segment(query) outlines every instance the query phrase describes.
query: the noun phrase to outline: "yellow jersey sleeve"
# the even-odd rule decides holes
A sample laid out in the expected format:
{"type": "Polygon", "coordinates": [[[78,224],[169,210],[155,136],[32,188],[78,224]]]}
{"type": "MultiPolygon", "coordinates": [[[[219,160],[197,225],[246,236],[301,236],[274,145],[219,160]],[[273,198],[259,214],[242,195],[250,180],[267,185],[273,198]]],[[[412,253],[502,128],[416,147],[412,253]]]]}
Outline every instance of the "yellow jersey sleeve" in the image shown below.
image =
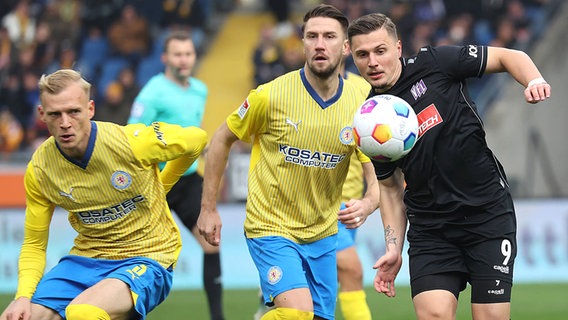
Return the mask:
{"type": "Polygon", "coordinates": [[[155,122],[150,126],[146,126],[142,124],[134,124],[125,126],[125,130],[129,139],[132,149],[137,159],[145,166],[151,166],[161,162],[167,162],[160,174],[160,178],[167,193],[199,156],[205,147],[207,142],[207,134],[203,129],[196,127],[182,127],[178,125],[161,122],[155,122]]]}
{"type": "Polygon", "coordinates": [[[49,228],[55,207],[55,205],[45,198],[40,191],[39,185],[36,180],[33,167],[28,164],[24,177],[24,183],[26,191],[26,208],[24,230],[24,238],[20,254],[18,268],[19,275],[18,276],[19,280],[15,298],[22,297],[26,297],[31,298],[43,274],[46,264],[46,250],[48,242],[49,232],[49,228]]]}
{"type": "Polygon", "coordinates": [[[362,163],[366,163],[371,161],[371,159],[367,156],[358,148],[356,148],[355,152],[356,152],[358,160],[362,163]]]}
{"type": "Polygon", "coordinates": [[[229,128],[240,140],[250,143],[254,135],[262,133],[266,130],[266,125],[267,113],[271,83],[268,83],[260,86],[250,92],[245,101],[241,104],[237,110],[230,114],[226,121],[229,128]]]}

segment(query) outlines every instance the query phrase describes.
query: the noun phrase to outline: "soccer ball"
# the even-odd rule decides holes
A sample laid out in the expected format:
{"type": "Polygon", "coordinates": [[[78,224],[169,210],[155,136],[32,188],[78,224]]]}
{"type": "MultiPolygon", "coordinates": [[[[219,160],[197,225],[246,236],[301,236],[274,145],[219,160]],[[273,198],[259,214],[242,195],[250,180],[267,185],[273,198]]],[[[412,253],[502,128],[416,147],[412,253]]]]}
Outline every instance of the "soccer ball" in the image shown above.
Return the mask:
{"type": "Polygon", "coordinates": [[[418,122],[416,114],[410,105],[402,99],[392,95],[384,94],[375,96],[366,100],[356,111],[353,122],[353,130],[355,140],[360,150],[366,155],[372,159],[379,162],[390,162],[398,160],[408,154],[415,144],[417,140],[418,132],[418,122]]]}

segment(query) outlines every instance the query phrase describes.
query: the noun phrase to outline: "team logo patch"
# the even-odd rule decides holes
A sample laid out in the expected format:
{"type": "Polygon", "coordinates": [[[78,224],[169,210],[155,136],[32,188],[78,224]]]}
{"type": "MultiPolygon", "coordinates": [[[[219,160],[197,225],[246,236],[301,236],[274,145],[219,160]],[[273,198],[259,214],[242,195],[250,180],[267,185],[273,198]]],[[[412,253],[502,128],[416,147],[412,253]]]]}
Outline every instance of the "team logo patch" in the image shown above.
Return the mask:
{"type": "Polygon", "coordinates": [[[125,189],[131,185],[132,179],[129,173],[122,171],[117,171],[115,172],[114,172],[111,178],[111,182],[114,188],[121,190],[125,189]]]}
{"type": "Polygon", "coordinates": [[[144,112],[144,105],[139,102],[134,102],[132,108],[131,112],[131,116],[134,118],[139,118],[144,112]]]}
{"type": "Polygon", "coordinates": [[[241,119],[243,119],[246,114],[248,110],[250,105],[249,104],[248,99],[246,99],[241,105],[238,110],[238,114],[241,119]]]}
{"type": "Polygon", "coordinates": [[[281,268],[277,266],[273,266],[268,270],[267,274],[267,278],[269,283],[271,284],[275,284],[279,282],[281,280],[282,276],[283,273],[281,268]]]}
{"type": "Polygon", "coordinates": [[[340,135],[339,137],[341,142],[344,144],[350,144],[354,139],[353,131],[352,127],[346,127],[341,130],[340,135]]]}

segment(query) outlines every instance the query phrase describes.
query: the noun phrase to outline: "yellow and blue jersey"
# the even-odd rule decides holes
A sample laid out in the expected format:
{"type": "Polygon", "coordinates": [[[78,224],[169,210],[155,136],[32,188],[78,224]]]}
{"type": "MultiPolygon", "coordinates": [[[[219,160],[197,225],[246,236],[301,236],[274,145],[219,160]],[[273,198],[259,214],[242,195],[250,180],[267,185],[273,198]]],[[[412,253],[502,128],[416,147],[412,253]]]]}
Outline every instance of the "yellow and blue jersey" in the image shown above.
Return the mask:
{"type": "Polygon", "coordinates": [[[351,155],[355,152],[362,162],[371,161],[356,148],[351,125],[354,113],[366,94],[350,83],[340,79],[337,94],[326,102],[320,98],[308,82],[302,69],[285,74],[251,91],[242,105],[227,118],[227,125],[239,139],[252,143],[251,162],[249,169],[247,211],[244,227],[247,237],[282,236],[298,243],[309,243],[337,233],[337,215],[340,205],[342,187],[347,174],[351,155]]]}
{"type": "Polygon", "coordinates": [[[59,206],[69,212],[68,219],[77,234],[69,254],[92,258],[115,260],[137,257],[145,257],[153,259],[165,268],[174,267],[181,248],[181,236],[167,204],[165,194],[199,155],[206,144],[207,134],[197,127],[183,127],[162,123],[155,123],[150,126],[139,124],[123,126],[104,122],[92,122],[92,127],[87,152],[81,161],[66,157],[58,148],[53,137],[44,142],[32,156],[25,173],[26,203],[25,236],[19,263],[20,279],[17,296],[31,296],[44,271],[45,257],[50,223],[55,207],[59,206]],[[166,167],[160,173],[157,162],[167,162],[166,167]]]}
{"type": "MultiPolygon", "coordinates": [[[[364,185],[363,170],[361,164],[356,156],[352,156],[348,173],[342,191],[342,201],[345,202],[354,199],[358,199],[363,197],[365,183],[364,185]]],[[[350,72],[346,72],[345,75],[344,80],[353,84],[361,90],[366,98],[371,89],[370,85],[364,78],[357,74],[350,72]]],[[[363,101],[362,101],[357,105],[361,105],[363,101]]]]}
{"type": "MultiPolygon", "coordinates": [[[[128,120],[128,124],[141,123],[148,125],[156,121],[177,124],[184,127],[191,126],[200,127],[204,116],[207,97],[208,97],[208,89],[205,83],[196,78],[192,77],[188,78],[189,86],[185,87],[179,85],[166,77],[164,73],[159,73],[151,78],[148,82],[141,90],[134,101],[130,116],[128,120]]],[[[191,167],[187,170],[186,174],[191,174],[197,171],[199,161],[195,161],[191,167]]],[[[159,167],[163,167],[162,163],[159,167]]]]}

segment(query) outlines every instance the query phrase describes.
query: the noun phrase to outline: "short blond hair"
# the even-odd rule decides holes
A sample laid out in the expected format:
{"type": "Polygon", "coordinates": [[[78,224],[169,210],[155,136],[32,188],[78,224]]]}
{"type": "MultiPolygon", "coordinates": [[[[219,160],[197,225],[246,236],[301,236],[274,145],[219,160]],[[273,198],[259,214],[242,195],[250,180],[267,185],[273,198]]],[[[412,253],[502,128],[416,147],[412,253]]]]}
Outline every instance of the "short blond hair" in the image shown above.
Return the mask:
{"type": "Polygon", "coordinates": [[[81,74],[77,71],[70,69],[60,69],[48,75],[45,74],[41,76],[38,83],[40,100],[44,94],[54,95],[59,93],[69,86],[69,85],[74,83],[78,83],[85,93],[87,97],[90,97],[91,84],[83,78],[81,74]]]}

